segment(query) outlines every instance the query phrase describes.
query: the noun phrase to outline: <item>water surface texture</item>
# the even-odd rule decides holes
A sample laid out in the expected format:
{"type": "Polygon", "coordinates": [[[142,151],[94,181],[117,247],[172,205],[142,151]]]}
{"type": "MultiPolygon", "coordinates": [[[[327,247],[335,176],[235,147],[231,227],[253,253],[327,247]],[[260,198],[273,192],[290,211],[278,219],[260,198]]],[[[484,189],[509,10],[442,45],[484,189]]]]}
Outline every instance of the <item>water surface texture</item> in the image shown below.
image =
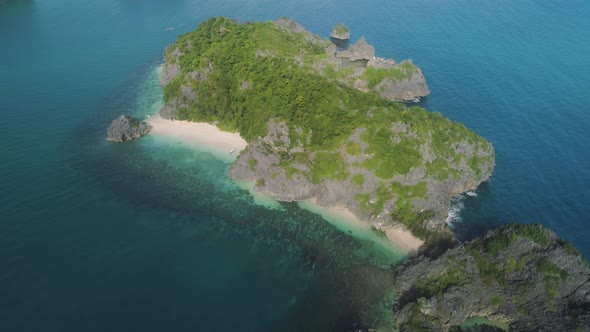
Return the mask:
{"type": "Polygon", "coordinates": [[[269,20],[288,15],[316,34],[327,37],[333,25],[343,20],[351,29],[353,40],[363,36],[376,47],[378,55],[399,60],[410,58],[423,69],[432,93],[420,105],[463,123],[495,144],[498,165],[491,182],[455,202],[456,214],[450,221],[461,239],[468,239],[505,222],[540,222],[579,247],[584,256],[590,257],[590,204],[589,94],[590,60],[590,3],[583,1],[474,1],[378,0],[369,2],[324,0],[298,1],[77,0],[34,1],[0,0],[0,140],[0,331],[159,331],[163,330],[268,331],[339,331],[377,319],[380,311],[389,309],[391,277],[384,262],[396,263],[402,256],[381,256],[369,243],[338,230],[318,216],[293,204],[280,204],[278,209],[269,209],[256,203],[249,193],[224,178],[228,163],[179,143],[150,137],[131,144],[109,144],[103,139],[109,122],[120,113],[147,114],[156,110],[160,92],[154,77],[164,47],[210,16],[222,15],[244,20],[269,20]]]}

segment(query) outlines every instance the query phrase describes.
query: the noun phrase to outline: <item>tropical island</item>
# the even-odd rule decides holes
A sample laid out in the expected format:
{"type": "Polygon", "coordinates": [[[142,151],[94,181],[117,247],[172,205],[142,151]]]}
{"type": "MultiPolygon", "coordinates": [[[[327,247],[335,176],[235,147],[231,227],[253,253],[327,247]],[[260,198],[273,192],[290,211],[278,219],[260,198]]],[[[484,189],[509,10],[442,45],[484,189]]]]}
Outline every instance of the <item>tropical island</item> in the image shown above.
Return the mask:
{"type": "Polygon", "coordinates": [[[282,201],[315,200],[320,206],[336,206],[345,208],[361,219],[369,221],[377,228],[385,230],[394,226],[407,228],[416,236],[424,240],[450,233],[445,222],[452,196],[475,188],[490,177],[494,166],[494,150],[491,144],[464,126],[418,107],[396,102],[426,96],[429,92],[420,69],[409,61],[397,62],[376,57],[374,48],[362,38],[347,50],[338,50],[333,43],[312,34],[293,21],[286,19],[270,22],[239,23],[225,18],[212,18],[198,27],[196,31],[183,35],[166,50],[161,82],[164,87],[165,105],[160,114],[165,119],[213,123],[223,130],[238,132],[248,143],[230,169],[230,178],[255,182],[255,190],[282,201]]]}
{"type": "MultiPolygon", "coordinates": [[[[394,229],[393,242],[400,241],[400,234],[417,240],[406,249],[415,251],[405,262],[394,268],[396,300],[392,307],[394,322],[372,322],[378,330],[399,329],[403,331],[473,331],[474,324],[486,330],[582,330],[590,328],[590,268],[574,247],[558,238],[554,233],[536,225],[508,225],[466,243],[458,243],[445,221],[452,197],[476,188],[491,177],[495,163],[495,153],[492,144],[464,126],[417,106],[405,103],[430,94],[420,69],[409,60],[403,62],[376,57],[374,49],[363,37],[345,50],[307,31],[294,21],[284,18],[271,22],[239,22],[218,16],[201,23],[195,31],[180,36],[177,41],[166,49],[161,77],[165,104],[159,116],[148,119],[151,132],[186,138],[190,136],[224,150],[235,158],[229,172],[230,178],[252,182],[255,190],[281,201],[305,201],[325,207],[341,209],[387,234],[394,229]],[[211,139],[215,135],[224,135],[222,140],[211,139]]],[[[346,39],[350,37],[349,29],[338,24],[331,33],[346,39]]]]}

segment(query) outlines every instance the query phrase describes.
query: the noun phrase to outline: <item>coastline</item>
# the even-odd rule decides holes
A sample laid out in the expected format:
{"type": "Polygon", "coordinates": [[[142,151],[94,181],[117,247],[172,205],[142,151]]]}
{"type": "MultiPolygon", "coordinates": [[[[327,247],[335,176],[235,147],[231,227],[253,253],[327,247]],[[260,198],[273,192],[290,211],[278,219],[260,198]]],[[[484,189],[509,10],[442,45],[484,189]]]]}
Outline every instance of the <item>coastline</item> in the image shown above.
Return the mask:
{"type": "MultiPolygon", "coordinates": [[[[394,253],[396,257],[400,255],[408,255],[416,252],[423,242],[415,237],[405,228],[398,226],[382,231],[375,229],[370,222],[359,219],[356,215],[346,208],[337,206],[329,207],[318,205],[316,197],[297,203],[300,207],[322,216],[325,220],[344,233],[350,234],[361,240],[372,242],[381,250],[394,253]]],[[[157,113],[145,119],[147,123],[153,127],[150,134],[176,140],[212,154],[221,159],[232,163],[239,154],[249,144],[237,133],[226,132],[209,123],[164,119],[157,113]]],[[[280,203],[269,196],[256,192],[252,185],[236,181],[237,185],[249,191],[257,204],[273,209],[282,209],[280,203]]]]}
{"type": "Polygon", "coordinates": [[[170,120],[162,118],[158,113],[149,117],[145,120],[152,128],[150,135],[162,136],[167,138],[179,140],[184,143],[198,147],[200,150],[204,150],[222,158],[223,159],[233,161],[238,155],[248,144],[238,133],[232,133],[220,130],[219,128],[209,123],[184,121],[178,120],[170,120]]]}
{"type": "Polygon", "coordinates": [[[304,201],[298,202],[298,205],[303,208],[322,215],[325,219],[337,228],[346,233],[352,234],[360,238],[366,238],[378,242],[385,247],[389,246],[383,240],[393,245],[393,247],[405,255],[415,254],[424,242],[413,236],[410,231],[401,226],[397,226],[384,230],[376,229],[370,222],[359,219],[355,214],[345,207],[337,206],[326,207],[317,204],[317,200],[315,197],[304,201]]]}

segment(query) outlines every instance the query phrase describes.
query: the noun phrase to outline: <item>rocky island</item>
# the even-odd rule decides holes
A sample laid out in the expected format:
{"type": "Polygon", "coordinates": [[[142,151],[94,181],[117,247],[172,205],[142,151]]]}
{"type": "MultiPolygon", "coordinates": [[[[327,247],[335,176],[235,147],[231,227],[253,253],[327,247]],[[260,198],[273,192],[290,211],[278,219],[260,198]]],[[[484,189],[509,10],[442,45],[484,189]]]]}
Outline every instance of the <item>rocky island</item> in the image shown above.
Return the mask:
{"type": "Polygon", "coordinates": [[[283,19],[273,22],[240,23],[226,18],[213,18],[199,25],[196,31],[183,35],[166,50],[161,83],[164,87],[165,106],[160,114],[163,118],[215,123],[222,129],[238,132],[249,144],[230,168],[230,178],[255,182],[257,190],[284,202],[316,198],[319,205],[344,207],[381,229],[402,224],[424,240],[432,235],[450,234],[444,221],[448,213],[452,196],[475,188],[490,177],[494,166],[494,150],[491,144],[462,125],[418,107],[394,101],[400,99],[411,99],[428,94],[428,90],[420,69],[409,61],[399,63],[375,57],[375,50],[363,38],[347,50],[337,51],[334,44],[310,33],[294,21],[283,19]]]}
{"type": "MultiPolygon", "coordinates": [[[[245,140],[229,171],[230,178],[255,183],[255,190],[282,201],[312,200],[322,206],[344,208],[381,230],[400,226],[426,242],[416,255],[394,269],[396,302],[386,310],[395,320],[386,327],[406,331],[474,331],[465,325],[474,319],[487,331],[503,330],[528,331],[537,330],[558,331],[590,328],[590,269],[574,248],[540,226],[510,225],[465,244],[457,243],[446,223],[452,197],[475,188],[491,177],[495,164],[495,153],[492,144],[464,126],[417,106],[400,102],[426,96],[430,93],[421,70],[410,60],[400,62],[375,56],[375,50],[363,37],[347,49],[339,49],[331,42],[314,35],[295,22],[285,18],[272,22],[251,22],[241,24],[234,20],[218,17],[202,22],[195,31],[183,35],[165,51],[161,78],[165,104],[159,115],[164,119],[210,123],[225,131],[236,132],[245,140]]],[[[340,38],[350,37],[336,30],[340,38]]]]}
{"type": "Polygon", "coordinates": [[[340,24],[335,25],[330,35],[331,38],[342,40],[346,40],[350,39],[350,32],[347,26],[342,23],[338,23],[340,24]]]}
{"type": "Polygon", "coordinates": [[[152,128],[150,125],[143,121],[139,121],[128,115],[122,115],[113,121],[107,130],[107,141],[120,142],[137,139],[150,132],[152,128]]]}

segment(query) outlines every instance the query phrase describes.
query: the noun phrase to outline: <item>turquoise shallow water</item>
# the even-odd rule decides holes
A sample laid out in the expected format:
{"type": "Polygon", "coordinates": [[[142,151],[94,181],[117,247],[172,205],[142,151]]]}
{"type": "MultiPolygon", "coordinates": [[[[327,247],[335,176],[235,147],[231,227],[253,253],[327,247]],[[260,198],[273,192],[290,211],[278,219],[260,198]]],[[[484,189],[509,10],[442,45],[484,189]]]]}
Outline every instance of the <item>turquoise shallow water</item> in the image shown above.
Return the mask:
{"type": "Polygon", "coordinates": [[[358,258],[364,245],[294,204],[284,204],[282,210],[270,210],[255,204],[249,195],[224,179],[226,164],[207,154],[196,152],[176,143],[149,138],[136,144],[110,145],[104,141],[104,130],[112,118],[123,112],[149,112],[155,93],[149,83],[164,47],[211,15],[223,15],[245,20],[265,20],[289,15],[314,32],[326,37],[332,25],[344,20],[357,38],[363,35],[377,48],[378,55],[402,59],[411,57],[423,70],[433,93],[422,104],[470,127],[494,143],[497,153],[497,168],[491,182],[482,186],[475,194],[456,202],[457,216],[452,221],[459,237],[467,239],[508,221],[541,222],[575,244],[589,257],[590,152],[587,145],[590,122],[588,85],[590,74],[590,4],[583,1],[438,1],[413,0],[360,2],[346,1],[143,1],[7,1],[0,1],[0,136],[2,147],[0,158],[0,331],[59,331],[148,330],[341,331],[360,321],[369,321],[367,308],[382,301],[382,291],[391,283],[390,275],[358,258]]]}

